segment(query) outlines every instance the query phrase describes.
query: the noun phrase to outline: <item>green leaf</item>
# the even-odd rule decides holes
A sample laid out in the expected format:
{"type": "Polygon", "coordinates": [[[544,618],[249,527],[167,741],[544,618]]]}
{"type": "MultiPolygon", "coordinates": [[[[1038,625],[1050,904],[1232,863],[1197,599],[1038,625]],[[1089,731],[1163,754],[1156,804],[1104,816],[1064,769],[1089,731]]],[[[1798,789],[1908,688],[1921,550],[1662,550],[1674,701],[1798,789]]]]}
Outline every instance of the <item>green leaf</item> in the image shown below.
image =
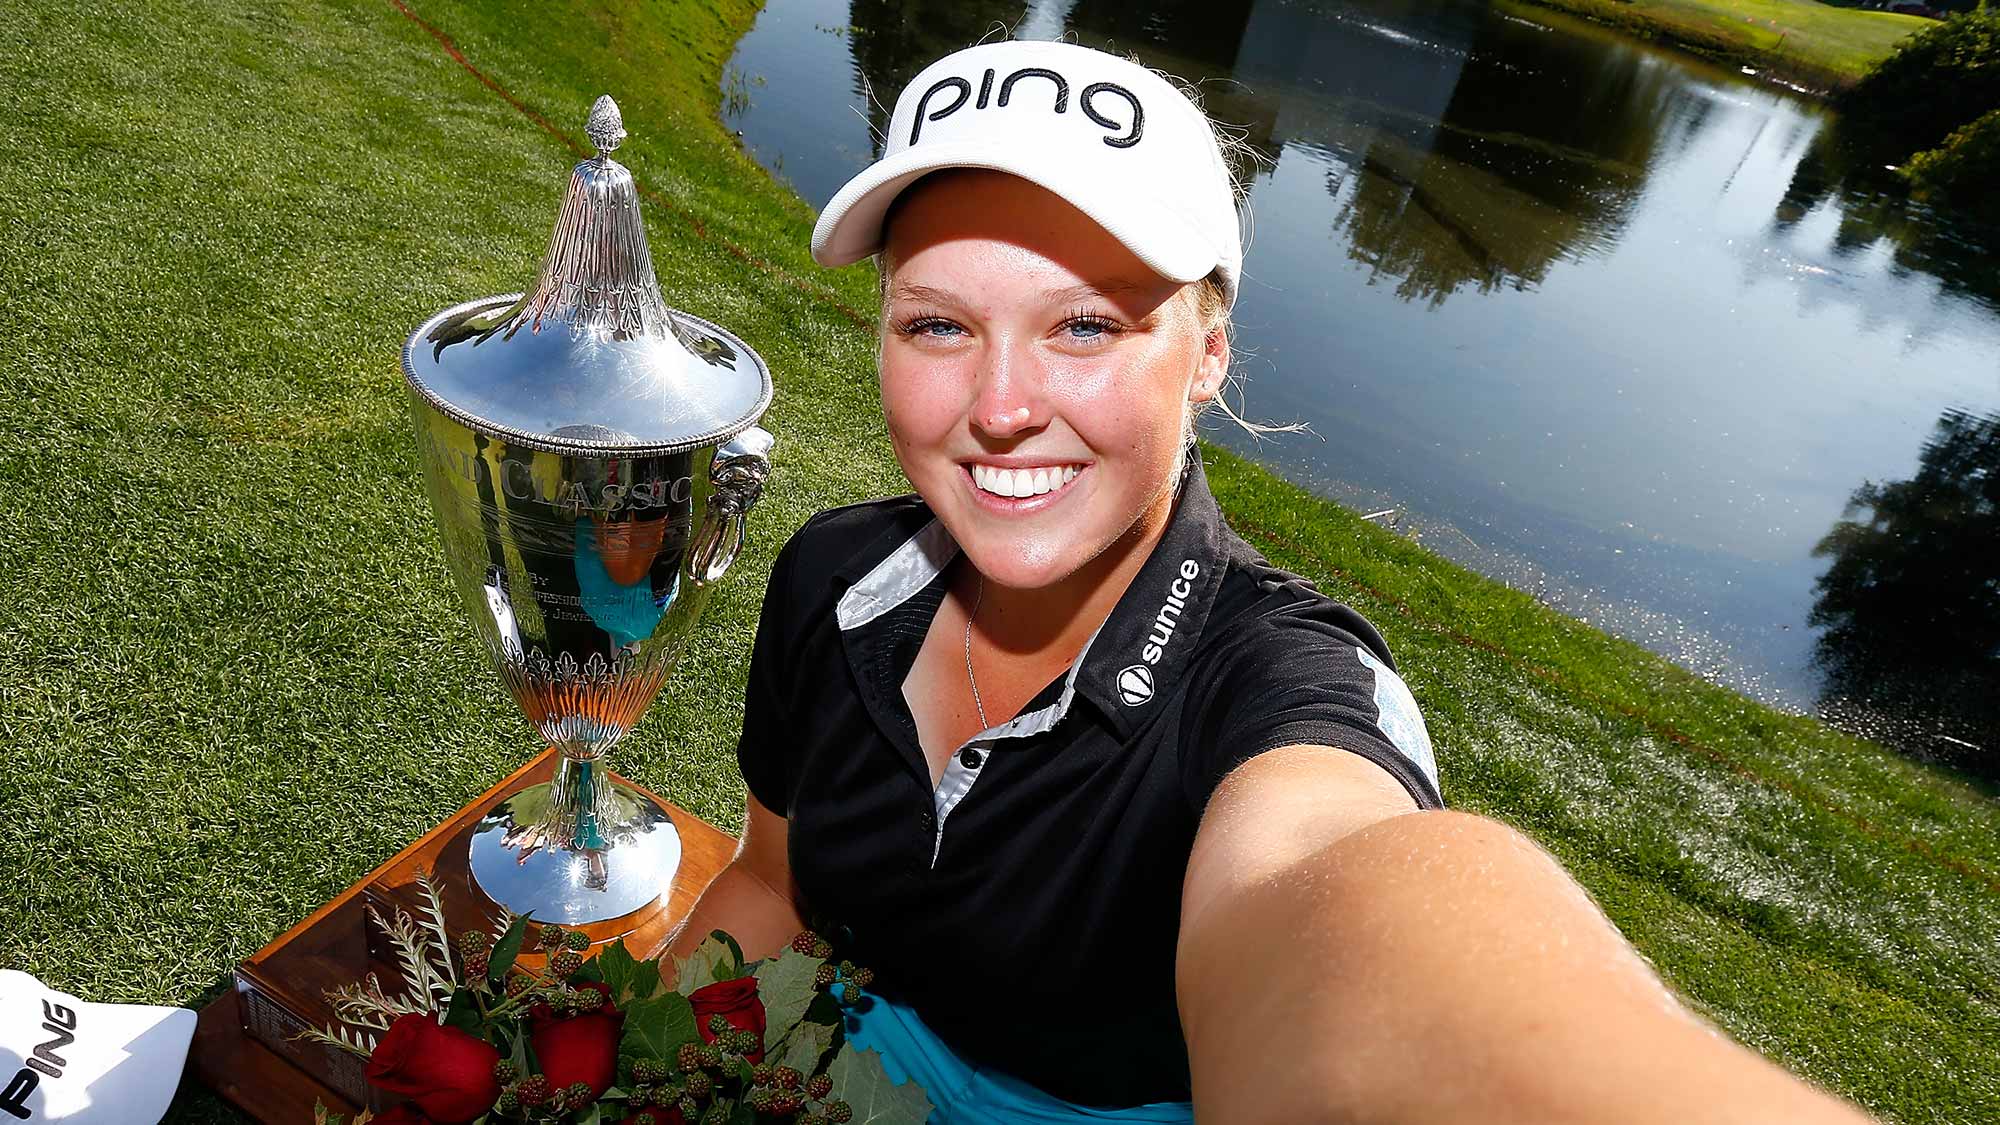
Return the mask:
{"type": "Polygon", "coordinates": [[[896,1084],[890,1080],[876,1052],[844,1046],[827,1072],[833,1083],[832,1098],[847,1102],[852,1111],[851,1125],[924,1125],[932,1107],[922,1088],[914,1082],[896,1084]]]}
{"type": "Polygon", "coordinates": [[[823,963],[823,959],[800,954],[788,948],[777,957],[760,964],[755,971],[759,997],[766,1011],[765,1044],[767,1051],[773,1048],[799,1023],[818,991],[814,986],[814,975],[823,963]]]}
{"type": "Polygon", "coordinates": [[[621,1056],[673,1061],[681,1044],[699,1040],[694,1013],[687,997],[674,993],[666,993],[629,1005],[618,1050],[621,1056]]]}
{"type": "Polygon", "coordinates": [[[452,1027],[482,1038],[484,1021],[477,1001],[470,988],[458,987],[451,995],[445,1015],[444,1026],[452,1027]]]}
{"type": "Polygon", "coordinates": [[[574,1125],[602,1125],[601,1102],[594,1102],[582,1111],[577,1113],[573,1119],[574,1125]]]}
{"type": "Polygon", "coordinates": [[[737,971],[736,976],[744,975],[742,971],[745,959],[740,946],[734,937],[725,931],[719,929],[711,931],[710,938],[719,940],[726,944],[733,958],[733,966],[737,971]]]}
{"type": "Polygon", "coordinates": [[[529,920],[527,915],[516,917],[491,951],[488,976],[496,995],[505,995],[505,983],[518,955],[526,936],[529,920]]]}
{"type": "Polygon", "coordinates": [[[314,1109],[314,1125],[345,1125],[346,1119],[344,1115],[336,1114],[328,1110],[320,1100],[316,1099],[314,1109]]]}
{"type": "Polygon", "coordinates": [[[676,989],[683,994],[689,994],[713,982],[731,979],[742,974],[736,970],[740,963],[740,956],[719,931],[702,942],[679,966],[676,989]]]}
{"type": "Polygon", "coordinates": [[[755,1125],[757,1113],[747,1103],[739,1102],[734,1105],[727,1118],[727,1125],[755,1125]]]}
{"type": "Polygon", "coordinates": [[[834,1031],[830,1025],[807,1021],[798,1023],[786,1039],[775,1060],[768,1056],[766,1061],[798,1070],[801,1074],[809,1076],[817,1072],[818,1062],[832,1043],[834,1031]]]}
{"type": "Polygon", "coordinates": [[[605,947],[593,960],[602,974],[602,981],[609,987],[613,1003],[622,1009],[633,1001],[649,998],[657,991],[660,981],[660,968],[658,960],[636,961],[622,941],[615,941],[605,947]]]}
{"type": "Polygon", "coordinates": [[[722,942],[728,950],[728,957],[717,962],[713,971],[714,981],[719,983],[740,978],[751,974],[747,966],[740,946],[734,937],[725,931],[717,929],[711,932],[709,940],[722,942]]]}

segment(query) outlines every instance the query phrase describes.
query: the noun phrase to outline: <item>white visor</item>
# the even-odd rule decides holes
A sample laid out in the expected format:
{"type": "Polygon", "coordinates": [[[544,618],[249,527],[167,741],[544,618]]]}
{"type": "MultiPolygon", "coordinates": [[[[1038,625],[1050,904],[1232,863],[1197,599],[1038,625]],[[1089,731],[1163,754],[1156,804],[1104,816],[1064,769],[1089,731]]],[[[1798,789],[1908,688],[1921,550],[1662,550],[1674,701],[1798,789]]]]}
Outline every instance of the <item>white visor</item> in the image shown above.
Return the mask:
{"type": "Polygon", "coordinates": [[[931,64],[904,89],[893,112],[883,157],[843,186],[821,213],[813,235],[812,256],[823,266],[848,265],[883,249],[883,217],[896,197],[924,174],[946,168],[983,168],[1015,174],[1060,196],[1095,221],[1162,277],[1187,284],[1217,273],[1232,304],[1242,259],[1241,231],[1229,171],[1205,115],[1167,80],[1135,62],[1070,43],[1009,41],[967,48],[931,64]]]}

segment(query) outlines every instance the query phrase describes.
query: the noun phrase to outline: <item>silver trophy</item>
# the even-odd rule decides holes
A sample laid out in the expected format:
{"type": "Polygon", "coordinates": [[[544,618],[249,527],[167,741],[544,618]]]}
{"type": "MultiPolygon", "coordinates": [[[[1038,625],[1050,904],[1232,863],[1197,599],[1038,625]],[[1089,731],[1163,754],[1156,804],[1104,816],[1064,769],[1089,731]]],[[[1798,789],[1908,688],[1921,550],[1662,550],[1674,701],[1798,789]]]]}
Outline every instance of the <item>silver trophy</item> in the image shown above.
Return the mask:
{"type": "Polygon", "coordinates": [[[638,720],[665,682],[711,591],[745,543],[745,520],[769,473],[770,435],[755,425],[772,399],[772,383],[762,358],[724,328],[666,306],[655,275],[632,174],[609,157],[625,135],[616,104],[606,95],[592,109],[586,129],[598,153],[574,168],[544,263],[530,292],[472,300],[441,312],[416,329],[403,348],[403,367],[428,490],[443,537],[446,561],[487,653],[519,706],[559,755],[553,780],[512,795],[477,824],[469,844],[472,880],[495,903],[545,922],[577,925],[625,916],[667,892],[680,858],[679,834],[657,804],[604,772],[603,757],[638,720]]]}

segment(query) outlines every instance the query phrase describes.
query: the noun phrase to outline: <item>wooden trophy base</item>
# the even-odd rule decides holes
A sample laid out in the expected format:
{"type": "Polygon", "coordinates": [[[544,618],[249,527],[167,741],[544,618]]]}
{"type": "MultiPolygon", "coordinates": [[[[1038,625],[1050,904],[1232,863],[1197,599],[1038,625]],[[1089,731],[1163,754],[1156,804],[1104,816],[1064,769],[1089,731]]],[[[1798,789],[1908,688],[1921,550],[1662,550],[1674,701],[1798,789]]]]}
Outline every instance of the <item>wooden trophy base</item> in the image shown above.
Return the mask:
{"type": "MultiPolygon", "coordinates": [[[[194,1075],[254,1120],[272,1125],[311,1122],[315,1101],[349,1116],[362,1107],[379,1108],[365,1084],[362,1059],[296,1037],[302,1030],[335,1022],[325,992],[376,972],[392,994],[402,988],[394,950],[369,916],[370,907],[388,917],[400,909],[415,915],[422,900],[415,872],[429,870],[445,898],[447,930],[490,928],[498,913],[472,884],[468,860],[470,829],[499,801],[552,775],[555,751],[547,750],[235,968],[233,987],[201,1009],[189,1057],[194,1075]]],[[[621,940],[636,957],[652,955],[735,851],[735,839],[642,789],[670,815],[681,836],[682,857],[669,894],[626,916],[581,927],[597,946],[621,940]]],[[[524,949],[523,964],[539,959],[524,949]]]]}

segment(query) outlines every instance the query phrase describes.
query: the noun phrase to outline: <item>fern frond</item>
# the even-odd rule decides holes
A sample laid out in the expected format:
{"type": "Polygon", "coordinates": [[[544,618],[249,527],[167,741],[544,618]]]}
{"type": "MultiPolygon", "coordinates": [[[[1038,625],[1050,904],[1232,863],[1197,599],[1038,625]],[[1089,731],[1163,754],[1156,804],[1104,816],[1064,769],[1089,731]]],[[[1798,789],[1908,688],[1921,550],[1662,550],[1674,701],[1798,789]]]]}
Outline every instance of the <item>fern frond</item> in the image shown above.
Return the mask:
{"type": "Polygon", "coordinates": [[[327,1045],[365,1059],[369,1058],[379,1041],[375,1035],[351,1031],[346,1028],[330,1028],[325,1029],[307,1028],[292,1038],[327,1045]]]}
{"type": "Polygon", "coordinates": [[[424,900],[424,911],[433,939],[434,960],[442,967],[442,974],[433,974],[443,991],[441,1005],[448,1005],[451,993],[458,987],[458,981],[452,955],[452,948],[443,914],[442,895],[429,871],[420,868],[415,872],[424,900]]]}
{"type": "Polygon", "coordinates": [[[422,996],[422,1006],[417,1010],[442,1011],[449,1000],[450,992],[448,986],[440,998],[437,993],[442,980],[430,964],[427,954],[428,943],[418,922],[405,911],[399,909],[392,920],[384,917],[371,903],[368,910],[376,923],[390,938],[395,947],[408,1002],[415,1004],[422,996]]]}
{"type": "Polygon", "coordinates": [[[428,1006],[414,1002],[410,997],[392,997],[384,991],[377,976],[371,972],[360,982],[351,983],[326,993],[340,1019],[346,1023],[375,1030],[385,1030],[396,1018],[406,1014],[432,1014],[428,1006]]]}

